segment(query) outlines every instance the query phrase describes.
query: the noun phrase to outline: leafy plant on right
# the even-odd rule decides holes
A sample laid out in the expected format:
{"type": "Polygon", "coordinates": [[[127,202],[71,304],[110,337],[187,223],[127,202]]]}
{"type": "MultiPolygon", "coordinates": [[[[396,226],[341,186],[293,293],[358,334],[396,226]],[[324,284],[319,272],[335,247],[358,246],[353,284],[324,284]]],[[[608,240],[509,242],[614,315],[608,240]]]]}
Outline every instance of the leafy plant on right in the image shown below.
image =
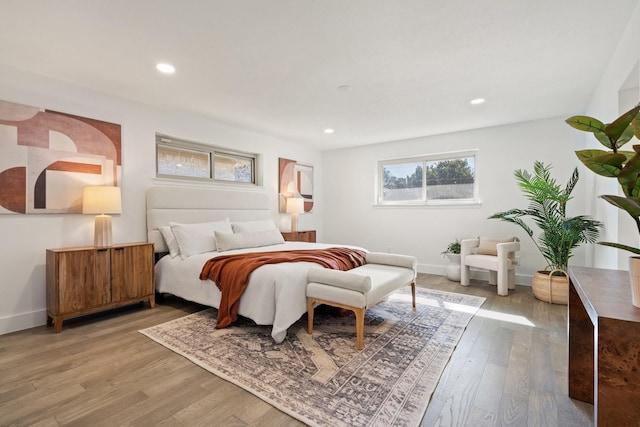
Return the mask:
{"type": "MultiPolygon", "coordinates": [[[[611,123],[606,124],[599,120],[592,117],[579,115],[570,117],[565,121],[572,127],[579,130],[592,133],[599,142],[609,150],[589,149],[576,151],[577,156],[584,165],[598,175],[617,179],[625,196],[611,195],[605,195],[599,196],[609,203],[627,212],[631,216],[640,234],[640,145],[633,145],[633,151],[623,151],[619,149],[634,138],[640,139],[640,103],[637,106],[623,114],[611,123]]],[[[640,254],[640,248],[613,242],[598,242],[599,244],[629,251],[636,254],[640,254]]]]}

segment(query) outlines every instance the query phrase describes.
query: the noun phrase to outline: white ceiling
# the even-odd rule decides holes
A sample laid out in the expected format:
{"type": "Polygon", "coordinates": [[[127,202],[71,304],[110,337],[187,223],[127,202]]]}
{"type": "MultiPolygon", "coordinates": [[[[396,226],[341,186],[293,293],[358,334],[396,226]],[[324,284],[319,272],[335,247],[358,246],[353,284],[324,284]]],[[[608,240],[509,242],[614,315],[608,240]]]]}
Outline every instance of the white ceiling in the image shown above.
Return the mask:
{"type": "Polygon", "coordinates": [[[159,107],[198,114],[325,150],[537,119],[583,113],[638,0],[64,0],[1,0],[0,63],[159,107]],[[154,68],[158,61],[170,62],[178,69],[173,76],[160,75],[154,68]],[[481,96],[487,103],[472,107],[468,101],[481,96]],[[322,131],[327,127],[336,129],[330,136],[322,131]],[[337,90],[340,85],[349,85],[350,91],[337,90]]]}

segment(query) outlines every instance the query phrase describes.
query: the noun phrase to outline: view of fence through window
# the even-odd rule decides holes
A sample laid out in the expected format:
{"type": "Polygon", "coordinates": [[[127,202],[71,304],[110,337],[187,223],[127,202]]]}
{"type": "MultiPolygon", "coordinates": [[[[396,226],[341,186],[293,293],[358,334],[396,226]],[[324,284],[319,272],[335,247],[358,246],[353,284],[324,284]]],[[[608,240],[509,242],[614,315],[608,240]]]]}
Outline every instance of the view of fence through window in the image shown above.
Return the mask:
{"type": "Polygon", "coordinates": [[[226,155],[215,153],[214,156],[214,178],[218,180],[251,183],[253,178],[253,159],[251,158],[238,156],[226,155]]]}
{"type": "Polygon", "coordinates": [[[402,202],[438,200],[452,200],[475,199],[475,156],[435,160],[423,159],[415,161],[382,163],[382,183],[381,202],[402,202]],[[426,171],[426,176],[423,176],[423,171],[426,171]]]}
{"type": "Polygon", "coordinates": [[[227,149],[206,144],[180,140],[167,136],[156,134],[156,176],[205,181],[246,184],[254,184],[258,181],[256,166],[257,154],[234,152],[227,149]]]}
{"type": "Polygon", "coordinates": [[[201,178],[210,178],[210,153],[201,152],[177,147],[162,145],[158,145],[157,150],[157,171],[158,175],[179,176],[201,178]]]}

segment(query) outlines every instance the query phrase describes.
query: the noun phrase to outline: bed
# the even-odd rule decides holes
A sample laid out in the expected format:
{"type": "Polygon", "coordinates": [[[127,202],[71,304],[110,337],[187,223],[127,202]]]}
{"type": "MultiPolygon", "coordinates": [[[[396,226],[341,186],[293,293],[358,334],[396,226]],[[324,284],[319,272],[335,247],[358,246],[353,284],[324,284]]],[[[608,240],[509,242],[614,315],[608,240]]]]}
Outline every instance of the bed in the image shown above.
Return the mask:
{"type": "MultiPolygon", "coordinates": [[[[199,275],[206,261],[217,256],[235,254],[302,249],[322,249],[337,246],[317,243],[297,242],[285,242],[273,223],[269,197],[262,191],[213,189],[194,187],[154,186],[147,191],[147,227],[148,241],[154,244],[155,251],[159,258],[155,266],[157,292],[171,294],[187,300],[218,308],[221,295],[215,283],[209,280],[200,280],[199,275]],[[202,223],[223,233],[236,232],[257,237],[245,247],[234,248],[235,240],[228,241],[218,240],[218,246],[225,241],[222,253],[216,249],[205,251],[210,243],[195,231],[202,223]],[[181,246],[175,240],[180,240],[181,246]]],[[[238,314],[252,320],[259,325],[272,325],[271,335],[278,344],[285,339],[289,327],[307,311],[306,297],[307,271],[318,264],[307,262],[288,262],[261,266],[250,275],[248,285],[240,300],[238,314]]],[[[356,249],[364,250],[353,246],[347,246],[356,249]]]]}

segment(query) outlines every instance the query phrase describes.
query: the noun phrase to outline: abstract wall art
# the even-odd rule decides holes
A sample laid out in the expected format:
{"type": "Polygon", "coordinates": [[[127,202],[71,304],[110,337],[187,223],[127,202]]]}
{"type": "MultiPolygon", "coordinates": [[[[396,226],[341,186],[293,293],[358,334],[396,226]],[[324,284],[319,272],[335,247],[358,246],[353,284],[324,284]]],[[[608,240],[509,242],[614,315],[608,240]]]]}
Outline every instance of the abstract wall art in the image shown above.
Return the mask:
{"type": "Polygon", "coordinates": [[[286,199],[290,197],[302,197],[304,200],[304,212],[310,212],[314,204],[313,192],[314,182],[313,177],[314,173],[312,165],[300,163],[294,160],[279,158],[279,206],[280,212],[286,212],[286,199]]]}
{"type": "Polygon", "coordinates": [[[0,100],[0,214],[71,213],[82,213],[82,201],[83,187],[91,185],[108,185],[119,186],[122,166],[121,133],[120,125],[0,100]]]}

